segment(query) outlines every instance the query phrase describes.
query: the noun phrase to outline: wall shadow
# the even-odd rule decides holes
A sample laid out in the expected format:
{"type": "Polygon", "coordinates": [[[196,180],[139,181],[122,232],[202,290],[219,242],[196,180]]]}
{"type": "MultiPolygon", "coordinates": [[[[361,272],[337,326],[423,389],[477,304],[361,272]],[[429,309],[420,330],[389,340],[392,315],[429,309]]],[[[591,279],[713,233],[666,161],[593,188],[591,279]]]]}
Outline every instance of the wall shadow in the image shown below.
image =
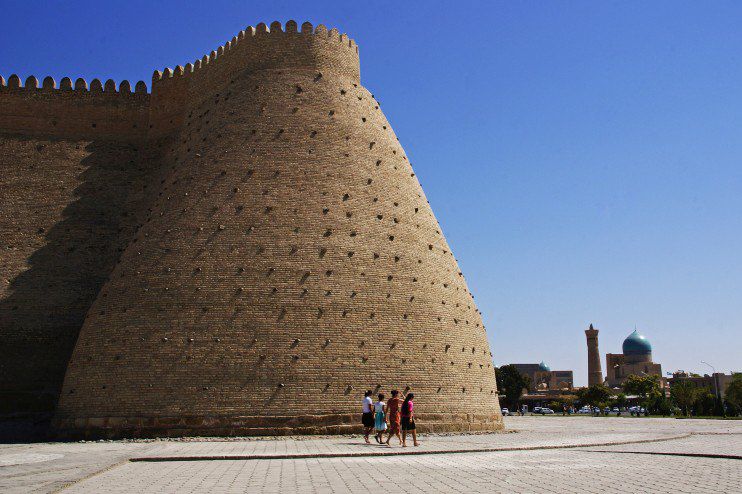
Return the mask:
{"type": "Polygon", "coordinates": [[[34,184],[29,188],[9,187],[0,202],[6,212],[0,219],[0,231],[7,233],[0,254],[0,266],[5,273],[15,271],[15,275],[3,281],[6,285],[0,303],[0,423],[0,440],[14,440],[16,433],[42,435],[55,408],[67,365],[87,312],[146,213],[157,161],[142,145],[101,141],[79,142],[18,137],[2,138],[4,155],[0,160],[0,172],[16,173],[10,184],[34,184]],[[17,427],[7,426],[15,420],[17,427]]]}

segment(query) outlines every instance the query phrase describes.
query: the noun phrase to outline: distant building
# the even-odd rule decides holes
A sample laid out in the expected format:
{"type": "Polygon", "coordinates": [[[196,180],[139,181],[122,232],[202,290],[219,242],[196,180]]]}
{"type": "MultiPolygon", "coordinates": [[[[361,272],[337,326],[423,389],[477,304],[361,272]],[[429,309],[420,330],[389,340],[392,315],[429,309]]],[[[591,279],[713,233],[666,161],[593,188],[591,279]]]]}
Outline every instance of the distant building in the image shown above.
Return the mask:
{"type": "Polygon", "coordinates": [[[530,377],[530,385],[527,392],[543,391],[546,390],[559,390],[572,389],[573,385],[573,370],[566,370],[552,371],[549,366],[542,361],[540,364],[511,364],[522,374],[530,377]]]}
{"type": "Polygon", "coordinates": [[[549,389],[563,390],[568,389],[572,389],[574,384],[573,377],[573,370],[559,370],[557,371],[551,371],[551,379],[549,383],[549,389]]]}
{"type": "Polygon", "coordinates": [[[673,385],[683,382],[690,382],[699,387],[705,387],[709,389],[712,394],[724,400],[726,393],[726,388],[733,378],[734,374],[714,373],[711,375],[693,375],[684,371],[676,371],[668,381],[671,389],[673,385]]]}
{"type": "Polygon", "coordinates": [[[628,376],[632,375],[643,376],[656,375],[662,377],[662,372],[661,365],[652,361],[652,346],[646,337],[634,330],[624,341],[622,347],[623,354],[606,354],[606,364],[607,376],[606,383],[609,387],[616,388],[621,386],[628,376]]]}

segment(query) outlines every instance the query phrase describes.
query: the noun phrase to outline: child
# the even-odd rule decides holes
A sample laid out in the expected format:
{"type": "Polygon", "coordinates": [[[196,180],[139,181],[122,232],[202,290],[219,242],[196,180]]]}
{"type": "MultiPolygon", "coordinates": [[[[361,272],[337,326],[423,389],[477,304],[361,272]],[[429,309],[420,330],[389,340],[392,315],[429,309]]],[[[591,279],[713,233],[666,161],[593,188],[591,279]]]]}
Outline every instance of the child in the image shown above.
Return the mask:
{"type": "Polygon", "coordinates": [[[387,409],[385,401],[384,403],[385,394],[378,394],[378,401],[374,404],[375,416],[376,441],[380,444],[384,443],[382,440],[383,434],[387,427],[386,420],[386,415],[387,409]]]}

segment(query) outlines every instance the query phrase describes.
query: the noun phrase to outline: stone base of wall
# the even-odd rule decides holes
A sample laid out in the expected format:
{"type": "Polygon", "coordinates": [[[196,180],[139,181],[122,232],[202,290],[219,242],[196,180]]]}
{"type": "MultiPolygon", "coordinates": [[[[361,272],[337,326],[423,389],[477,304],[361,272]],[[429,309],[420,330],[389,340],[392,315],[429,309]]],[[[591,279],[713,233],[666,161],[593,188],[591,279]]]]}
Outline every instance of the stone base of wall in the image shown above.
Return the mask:
{"type": "MultiPolygon", "coordinates": [[[[363,429],[360,423],[361,414],[333,414],[327,415],[285,417],[269,416],[233,416],[133,417],[81,418],[73,419],[56,418],[53,422],[56,439],[65,440],[175,437],[199,436],[204,437],[301,435],[330,435],[360,433],[363,429]]],[[[502,416],[496,415],[449,414],[416,414],[417,431],[421,432],[462,432],[497,431],[503,428],[502,416]]]]}

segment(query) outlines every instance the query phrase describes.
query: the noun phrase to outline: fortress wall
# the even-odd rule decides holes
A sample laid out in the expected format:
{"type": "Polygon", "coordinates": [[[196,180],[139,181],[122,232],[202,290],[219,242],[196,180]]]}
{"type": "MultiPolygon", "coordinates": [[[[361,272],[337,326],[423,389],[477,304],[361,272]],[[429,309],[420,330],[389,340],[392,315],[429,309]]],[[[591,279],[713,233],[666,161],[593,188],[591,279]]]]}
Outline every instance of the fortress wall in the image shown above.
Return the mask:
{"type": "Polygon", "coordinates": [[[145,137],[149,112],[149,98],[144,83],[139,83],[133,92],[127,81],[121,83],[93,81],[89,87],[81,78],[74,84],[66,77],[58,87],[50,77],[40,86],[34,77],[28,78],[23,86],[16,75],[6,81],[0,76],[0,243],[0,331],[4,343],[0,347],[0,412],[49,411],[54,409],[68,361],[87,311],[137,226],[139,208],[145,201],[148,176],[156,169],[157,160],[149,160],[145,137]]]}
{"type": "Polygon", "coordinates": [[[151,162],[142,159],[139,144],[103,140],[61,139],[0,135],[0,292],[0,331],[3,341],[0,351],[0,412],[41,411],[54,409],[67,364],[85,316],[121,253],[128,244],[141,218],[141,210],[146,202],[148,182],[154,171],[151,162]]]}
{"type": "Polygon", "coordinates": [[[256,70],[229,69],[230,49],[219,72],[219,56],[204,76],[175,74],[154,84],[153,108],[162,83],[190,95],[181,130],[175,132],[165,165],[169,172],[143,225],[90,311],[68,369],[56,422],[62,433],[97,436],[343,432],[356,428],[359,396],[364,389],[415,391],[422,422],[434,430],[492,430],[502,426],[490,352],[481,318],[457,264],[410,165],[379,105],[346,64],[335,67],[302,62],[288,68],[258,65],[256,70]]]}
{"type": "Polygon", "coordinates": [[[0,348],[1,387],[6,395],[45,396],[53,407],[66,368],[56,419],[57,430],[68,437],[312,433],[346,432],[357,428],[359,396],[364,389],[415,391],[421,419],[430,430],[490,430],[502,427],[490,351],[479,311],[406,156],[373,95],[361,85],[356,43],[334,30],[291,22],[247,29],[197,62],[154,73],[151,96],[141,82],[134,94],[113,84],[64,83],[39,89],[32,78],[23,88],[17,77],[0,86],[0,185],[11,192],[0,197],[0,234],[5,242],[1,264],[0,327],[8,344],[0,348]]]}
{"type": "Polygon", "coordinates": [[[208,99],[221,97],[224,102],[223,93],[239,76],[258,71],[304,69],[313,71],[316,78],[330,75],[349,79],[355,82],[360,82],[360,65],[357,45],[345,35],[341,35],[336,28],[328,31],[322,24],[314,28],[308,21],[299,28],[296,22],[288,21],[284,29],[280,22],[273,22],[270,27],[263,23],[242,31],[230,41],[195,62],[154,72],[152,83],[153,92],[150,128],[150,136],[167,135],[187,125],[186,117],[208,99]]]}
{"type": "Polygon", "coordinates": [[[69,78],[63,79],[58,87],[51,77],[46,77],[40,87],[37,79],[31,75],[22,87],[19,77],[13,74],[6,83],[0,76],[0,133],[9,133],[19,135],[92,140],[99,139],[122,141],[140,140],[146,136],[150,97],[143,82],[138,83],[133,93],[128,81],[123,81],[117,89],[114,81],[108,80],[104,87],[99,80],[93,80],[89,89],[85,80],[79,78],[73,86],[69,78]]]}

